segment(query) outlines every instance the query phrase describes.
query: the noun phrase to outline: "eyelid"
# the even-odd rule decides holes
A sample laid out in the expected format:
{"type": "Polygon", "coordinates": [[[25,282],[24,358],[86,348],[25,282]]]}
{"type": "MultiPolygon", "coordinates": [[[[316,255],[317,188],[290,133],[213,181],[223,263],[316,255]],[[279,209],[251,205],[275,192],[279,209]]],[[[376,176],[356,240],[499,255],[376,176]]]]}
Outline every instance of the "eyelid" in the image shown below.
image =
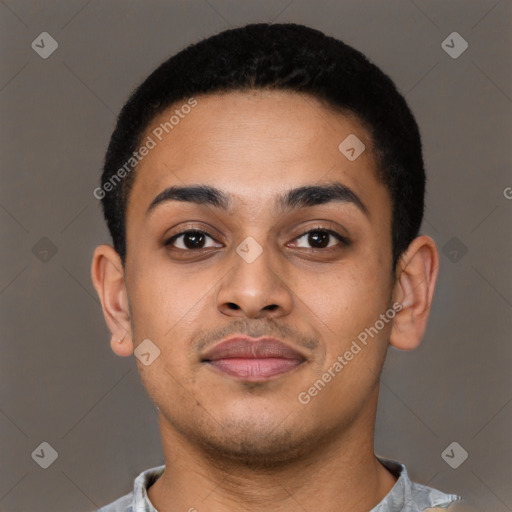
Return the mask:
{"type": "MultiPolygon", "coordinates": [[[[204,235],[212,239],[215,243],[219,243],[212,234],[204,230],[195,228],[189,228],[174,234],[170,237],[166,238],[163,244],[164,246],[168,246],[182,236],[189,233],[196,233],[204,235]]],[[[194,251],[193,249],[184,249],[178,248],[179,250],[186,251],[194,251]]],[[[199,251],[203,249],[196,249],[195,251],[199,251]]]]}
{"type": "MultiPolygon", "coordinates": [[[[307,228],[298,235],[294,237],[292,241],[294,241],[305,236],[312,232],[322,231],[328,233],[339,241],[343,245],[348,247],[352,242],[347,236],[343,235],[329,224],[329,227],[323,225],[311,226],[307,228]]],[[[174,234],[166,239],[163,244],[165,247],[169,246],[181,236],[190,233],[198,233],[206,236],[212,239],[216,243],[222,243],[217,240],[214,235],[203,229],[190,227],[184,229],[179,232],[174,234]]],[[[308,250],[315,251],[325,252],[333,249],[337,246],[330,246],[332,247],[320,248],[311,248],[308,250]]],[[[175,248],[175,249],[186,252],[198,252],[210,248],[188,249],[175,248]]]]}
{"type": "Polygon", "coordinates": [[[171,232],[175,229],[179,229],[179,230],[170,235],[166,235],[163,244],[168,244],[170,240],[181,235],[191,232],[201,233],[208,236],[216,241],[224,241],[225,237],[213,227],[208,224],[205,225],[202,221],[197,221],[191,220],[179,225],[179,228],[175,226],[167,231],[171,232]]]}
{"type": "MultiPolygon", "coordinates": [[[[346,236],[341,234],[340,232],[333,228],[320,225],[312,227],[309,227],[303,232],[293,239],[295,240],[301,238],[306,235],[312,232],[322,231],[327,233],[331,235],[344,245],[347,246],[351,245],[351,240],[346,236]]],[[[322,249],[316,248],[311,248],[311,250],[324,251],[328,250],[333,248],[331,247],[322,249]]]]}

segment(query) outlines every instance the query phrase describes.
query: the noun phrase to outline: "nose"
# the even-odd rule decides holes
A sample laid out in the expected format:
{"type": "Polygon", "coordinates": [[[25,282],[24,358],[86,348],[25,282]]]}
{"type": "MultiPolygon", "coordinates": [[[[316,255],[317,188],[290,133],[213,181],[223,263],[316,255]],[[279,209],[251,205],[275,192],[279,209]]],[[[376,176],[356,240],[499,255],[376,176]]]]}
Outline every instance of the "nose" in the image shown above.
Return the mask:
{"type": "Polygon", "coordinates": [[[257,318],[277,318],[288,315],[292,311],[293,301],[293,293],[286,284],[286,277],[283,266],[277,265],[276,258],[272,258],[270,249],[264,249],[255,260],[245,259],[235,251],[230,271],[223,277],[219,285],[216,297],[217,309],[221,314],[232,317],[257,318]]]}

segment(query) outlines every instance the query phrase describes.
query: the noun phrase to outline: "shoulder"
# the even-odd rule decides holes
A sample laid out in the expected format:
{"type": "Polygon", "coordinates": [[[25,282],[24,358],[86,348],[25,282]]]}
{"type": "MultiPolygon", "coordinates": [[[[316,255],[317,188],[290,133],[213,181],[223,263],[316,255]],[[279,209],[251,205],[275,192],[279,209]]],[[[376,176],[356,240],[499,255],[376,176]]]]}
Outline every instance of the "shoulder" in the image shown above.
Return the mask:
{"type": "Polygon", "coordinates": [[[468,504],[461,502],[455,502],[447,507],[449,508],[443,507],[438,507],[425,509],[423,512],[480,512],[475,508],[468,504]]]}
{"type": "Polygon", "coordinates": [[[425,506],[430,507],[425,509],[425,512],[432,510],[438,510],[442,509],[446,510],[450,506],[450,512],[453,510],[452,506],[461,500],[460,496],[453,494],[448,494],[437,489],[421,484],[414,482],[410,482],[411,498],[413,503],[420,503],[425,506]]]}
{"type": "Polygon", "coordinates": [[[151,504],[148,497],[147,492],[149,488],[162,474],[166,465],[162,465],[145,470],[140,473],[135,479],[133,483],[133,491],[125,495],[113,502],[100,508],[96,512],[156,512],[154,508],[151,504]]]}
{"type": "Polygon", "coordinates": [[[133,506],[132,508],[133,500],[133,492],[125,495],[113,502],[100,508],[97,512],[133,512],[133,506]]]}
{"type": "Polygon", "coordinates": [[[379,458],[379,461],[393,473],[397,478],[395,485],[381,503],[371,511],[374,512],[386,512],[390,510],[394,510],[402,512],[424,512],[445,511],[449,508],[451,512],[456,509],[450,508],[453,503],[460,502],[461,498],[454,494],[448,494],[437,489],[411,481],[405,465],[393,460],[379,458]]]}

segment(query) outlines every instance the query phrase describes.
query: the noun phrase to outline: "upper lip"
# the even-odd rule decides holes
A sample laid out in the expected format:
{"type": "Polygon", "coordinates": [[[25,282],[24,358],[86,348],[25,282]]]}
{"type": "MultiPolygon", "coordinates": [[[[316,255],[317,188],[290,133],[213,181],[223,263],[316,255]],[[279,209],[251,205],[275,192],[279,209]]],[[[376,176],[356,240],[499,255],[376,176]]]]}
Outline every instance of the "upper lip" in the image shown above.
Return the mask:
{"type": "Polygon", "coordinates": [[[230,358],[253,359],[273,358],[294,359],[306,360],[301,353],[275,338],[269,337],[252,338],[247,336],[237,335],[220,342],[210,349],[203,356],[203,361],[211,361],[230,358]]]}

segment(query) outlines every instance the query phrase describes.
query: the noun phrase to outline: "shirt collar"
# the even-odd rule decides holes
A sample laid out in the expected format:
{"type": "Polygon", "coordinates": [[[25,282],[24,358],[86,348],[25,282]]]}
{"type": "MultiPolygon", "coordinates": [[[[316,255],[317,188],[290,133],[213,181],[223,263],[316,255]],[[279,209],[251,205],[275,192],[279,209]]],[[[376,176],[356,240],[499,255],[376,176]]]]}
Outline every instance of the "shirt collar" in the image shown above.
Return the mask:
{"type": "MultiPolygon", "coordinates": [[[[447,504],[447,498],[456,500],[457,496],[447,495],[435,489],[411,482],[405,465],[390,459],[377,458],[381,463],[398,478],[393,487],[380,503],[369,512],[384,512],[407,511],[424,510],[416,507],[421,506],[426,507],[447,504]]],[[[144,471],[134,480],[133,503],[133,512],[158,512],[150,501],[147,492],[148,488],[164,473],[165,465],[161,465],[144,471]]]]}

